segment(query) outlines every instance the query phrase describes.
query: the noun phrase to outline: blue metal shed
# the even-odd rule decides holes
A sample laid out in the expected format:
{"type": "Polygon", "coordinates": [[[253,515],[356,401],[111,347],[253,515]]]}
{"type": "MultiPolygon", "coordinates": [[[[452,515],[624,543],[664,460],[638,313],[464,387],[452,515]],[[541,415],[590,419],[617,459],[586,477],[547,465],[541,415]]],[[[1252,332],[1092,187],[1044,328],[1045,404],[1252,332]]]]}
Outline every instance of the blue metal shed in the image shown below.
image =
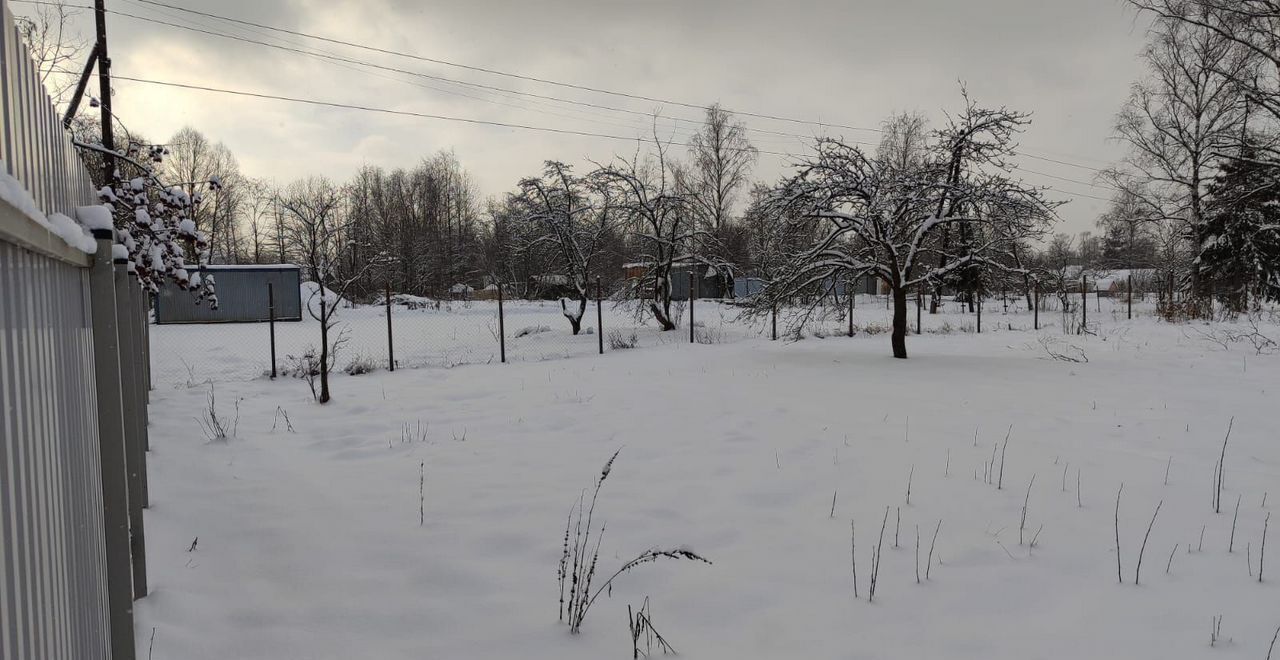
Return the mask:
{"type": "Polygon", "coordinates": [[[160,291],[156,299],[155,319],[158,324],[187,323],[264,322],[270,318],[268,284],[272,285],[275,309],[275,320],[280,321],[301,321],[300,269],[297,265],[287,264],[265,265],[210,265],[201,269],[201,277],[210,277],[214,279],[219,305],[215,311],[206,301],[198,304],[192,292],[183,291],[172,283],[167,283],[160,291]]]}

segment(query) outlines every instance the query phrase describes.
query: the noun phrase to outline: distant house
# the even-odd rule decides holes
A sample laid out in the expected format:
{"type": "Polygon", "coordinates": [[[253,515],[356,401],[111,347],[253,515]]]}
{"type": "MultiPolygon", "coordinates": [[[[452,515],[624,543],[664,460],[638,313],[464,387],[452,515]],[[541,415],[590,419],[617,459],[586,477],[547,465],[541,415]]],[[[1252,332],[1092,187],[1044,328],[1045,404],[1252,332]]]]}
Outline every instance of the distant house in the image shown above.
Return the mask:
{"type": "Polygon", "coordinates": [[[536,299],[556,300],[562,298],[576,298],[578,293],[569,276],[560,274],[530,275],[527,286],[528,298],[536,299]]]}
{"type": "Polygon", "coordinates": [[[1132,276],[1132,285],[1133,291],[1141,293],[1158,289],[1159,274],[1156,269],[1116,269],[1097,274],[1094,287],[1100,297],[1123,297],[1129,289],[1129,280],[1132,276]]]}
{"type": "Polygon", "coordinates": [[[473,300],[497,300],[499,296],[498,284],[490,283],[478,290],[474,290],[471,295],[473,300]]]}
{"type": "Polygon", "coordinates": [[[472,299],[475,289],[469,285],[462,283],[458,283],[451,286],[449,290],[450,298],[454,300],[468,300],[472,299]]]}
{"type": "MultiPolygon", "coordinates": [[[[732,294],[733,278],[724,274],[716,269],[703,264],[692,262],[678,262],[672,265],[670,276],[671,284],[671,296],[673,300],[688,300],[690,296],[690,285],[692,276],[694,298],[720,298],[732,294]]],[[[652,282],[643,280],[649,270],[649,264],[641,262],[623,264],[624,278],[630,282],[638,282],[640,291],[646,295],[652,291],[652,282]]]]}

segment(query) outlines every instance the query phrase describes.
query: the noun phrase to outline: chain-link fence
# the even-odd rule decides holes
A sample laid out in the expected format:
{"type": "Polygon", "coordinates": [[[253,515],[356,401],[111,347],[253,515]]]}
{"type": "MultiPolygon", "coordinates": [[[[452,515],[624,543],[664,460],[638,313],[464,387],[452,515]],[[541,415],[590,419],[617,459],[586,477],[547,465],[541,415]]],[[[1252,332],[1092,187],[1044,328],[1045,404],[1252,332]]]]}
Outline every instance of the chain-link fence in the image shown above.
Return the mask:
{"type": "MultiPolygon", "coordinates": [[[[577,302],[547,300],[497,299],[496,295],[446,301],[392,293],[389,306],[384,295],[367,304],[339,304],[329,342],[337,347],[333,371],[358,374],[394,368],[436,367],[507,362],[522,362],[590,356],[613,351],[673,344],[716,344],[775,337],[784,341],[814,338],[887,335],[892,329],[892,299],[884,295],[833,296],[816,304],[787,306],[771,314],[748,315],[742,301],[709,299],[672,302],[672,317],[679,327],[665,333],[655,323],[645,301],[589,299],[576,335],[565,312],[577,313],[577,302]]],[[[304,312],[301,321],[266,323],[175,324],[152,326],[155,381],[161,385],[179,386],[268,376],[271,372],[273,349],[278,373],[285,375],[299,372],[299,359],[320,347],[320,323],[304,312]]],[[[986,296],[978,306],[953,295],[943,299],[935,315],[930,313],[928,296],[908,298],[908,330],[912,335],[1020,331],[1078,327],[1082,296],[1077,292],[1040,292],[1038,312],[1021,294],[1012,291],[986,296]]],[[[1127,299],[1088,292],[1088,318],[1124,319],[1127,299]]],[[[1152,313],[1152,301],[1137,301],[1139,314],[1152,313]]]]}
{"type": "MultiPolygon", "coordinates": [[[[594,355],[605,352],[674,343],[719,343],[766,335],[768,322],[743,318],[743,308],[727,300],[672,301],[672,313],[679,326],[675,331],[661,332],[640,301],[588,300],[576,335],[566,311],[575,316],[579,302],[546,300],[474,299],[440,300],[392,293],[389,306],[385,296],[369,304],[340,303],[334,314],[329,343],[337,348],[333,371],[357,374],[392,368],[451,367],[456,365],[545,360],[594,355]],[[694,315],[693,333],[689,331],[688,317],[694,315]]],[[[156,380],[179,387],[212,381],[243,380],[271,375],[273,351],[278,374],[296,373],[303,355],[320,350],[320,323],[304,311],[301,321],[264,323],[164,324],[153,326],[156,380]]]]}

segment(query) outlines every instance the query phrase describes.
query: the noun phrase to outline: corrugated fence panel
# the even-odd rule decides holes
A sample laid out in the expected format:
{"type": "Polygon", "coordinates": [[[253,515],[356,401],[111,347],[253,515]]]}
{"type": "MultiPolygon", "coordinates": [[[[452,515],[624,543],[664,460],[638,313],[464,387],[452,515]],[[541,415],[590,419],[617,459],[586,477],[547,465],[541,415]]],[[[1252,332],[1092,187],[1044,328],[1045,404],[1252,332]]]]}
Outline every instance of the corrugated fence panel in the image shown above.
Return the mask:
{"type": "MultiPolygon", "coordinates": [[[[21,248],[0,238],[0,657],[19,659],[94,659],[110,657],[102,494],[88,274],[81,266],[21,248]]],[[[7,0],[0,0],[0,155],[6,171],[22,183],[43,212],[74,216],[76,207],[96,203],[91,180],[42,84],[17,30],[7,0]]]]}
{"type": "Polygon", "coordinates": [[[108,655],[101,489],[94,391],[91,375],[94,371],[85,270],[0,241],[0,388],[4,413],[0,418],[0,579],[0,645],[4,658],[100,658],[108,655]]]}

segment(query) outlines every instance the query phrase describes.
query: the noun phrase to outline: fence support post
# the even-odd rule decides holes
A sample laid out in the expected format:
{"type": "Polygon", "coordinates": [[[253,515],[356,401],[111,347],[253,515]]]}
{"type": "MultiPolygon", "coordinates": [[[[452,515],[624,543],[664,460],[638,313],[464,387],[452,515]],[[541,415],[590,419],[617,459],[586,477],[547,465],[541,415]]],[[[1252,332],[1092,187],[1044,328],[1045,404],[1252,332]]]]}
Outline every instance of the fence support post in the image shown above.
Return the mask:
{"type": "Polygon", "coordinates": [[[922,290],[918,284],[917,287],[917,294],[916,298],[917,306],[917,335],[922,334],[922,308],[923,304],[922,299],[922,290]]]}
{"type": "Polygon", "coordinates": [[[115,260],[114,281],[117,307],[127,311],[117,314],[117,332],[119,351],[120,390],[122,403],[128,486],[128,504],[130,524],[130,539],[133,573],[133,595],[136,600],[147,595],[143,509],[148,505],[145,481],[145,453],[142,448],[139,419],[134,393],[136,386],[132,364],[137,360],[133,347],[133,319],[127,312],[131,287],[126,270],[126,259],[115,260]]]}
{"type": "Polygon", "coordinates": [[[389,371],[394,372],[395,368],[392,327],[392,309],[390,285],[388,280],[385,287],[385,296],[386,312],[389,367],[389,371]]]}
{"type": "Polygon", "coordinates": [[[1034,310],[1033,314],[1034,322],[1034,329],[1038,331],[1039,327],[1038,316],[1040,304],[1040,286],[1038,282],[1034,286],[1034,304],[1033,306],[1034,310]]]}
{"type": "MultiPolygon", "coordinates": [[[[150,360],[151,356],[149,336],[149,327],[150,323],[149,314],[149,294],[145,288],[140,288],[138,299],[138,307],[139,335],[141,343],[142,361],[143,394],[145,398],[145,403],[150,403],[150,393],[152,389],[150,360]]],[[[147,409],[147,419],[149,425],[149,409],[147,409]]]]}
{"type": "Polygon", "coordinates": [[[690,344],[695,343],[694,301],[695,297],[694,293],[695,279],[695,274],[691,271],[688,276],[688,291],[689,313],[689,334],[690,344]]]}
{"type": "Polygon", "coordinates": [[[848,324],[847,333],[850,338],[854,336],[854,294],[852,286],[851,284],[847,291],[848,303],[848,324]]]}
{"type": "Polygon", "coordinates": [[[500,281],[497,284],[498,306],[499,335],[500,351],[500,361],[505,364],[505,336],[502,285],[500,281]]]}
{"type": "Polygon", "coordinates": [[[1082,272],[1081,279],[1081,311],[1082,317],[1081,330],[1080,334],[1084,334],[1084,331],[1087,326],[1087,287],[1085,275],[1082,272]]]}
{"type": "MultiPolygon", "coordinates": [[[[150,451],[149,438],[149,413],[145,363],[147,359],[147,348],[145,344],[145,331],[141,313],[143,292],[142,283],[133,272],[129,274],[130,290],[129,311],[132,316],[132,340],[135,359],[131,366],[134,372],[134,391],[139,419],[139,433],[144,451],[150,451]]],[[[143,501],[149,505],[148,489],[145,483],[146,475],[144,469],[144,495],[148,498],[143,501]]]]}
{"type": "Polygon", "coordinates": [[[598,339],[598,352],[602,355],[604,351],[604,342],[602,320],[602,294],[601,279],[598,275],[596,279],[597,335],[598,339]]]}
{"type": "Polygon", "coordinates": [[[271,378],[274,379],[278,377],[276,349],[274,291],[273,283],[268,282],[269,324],[270,358],[271,356],[271,378]]]}
{"type": "Polygon", "coordinates": [[[981,335],[982,329],[982,310],[983,302],[981,292],[980,290],[975,289],[973,294],[976,299],[976,332],[981,335]]]}
{"type": "Polygon", "coordinates": [[[771,320],[772,330],[771,339],[776,341],[778,337],[777,328],[777,306],[775,302],[771,309],[771,320]]]}
{"type": "Polygon", "coordinates": [[[135,658],[133,622],[127,475],[127,464],[124,435],[114,278],[112,267],[112,231],[107,228],[92,231],[98,247],[89,274],[96,388],[96,399],[105,539],[106,575],[112,658],[135,658]]]}

